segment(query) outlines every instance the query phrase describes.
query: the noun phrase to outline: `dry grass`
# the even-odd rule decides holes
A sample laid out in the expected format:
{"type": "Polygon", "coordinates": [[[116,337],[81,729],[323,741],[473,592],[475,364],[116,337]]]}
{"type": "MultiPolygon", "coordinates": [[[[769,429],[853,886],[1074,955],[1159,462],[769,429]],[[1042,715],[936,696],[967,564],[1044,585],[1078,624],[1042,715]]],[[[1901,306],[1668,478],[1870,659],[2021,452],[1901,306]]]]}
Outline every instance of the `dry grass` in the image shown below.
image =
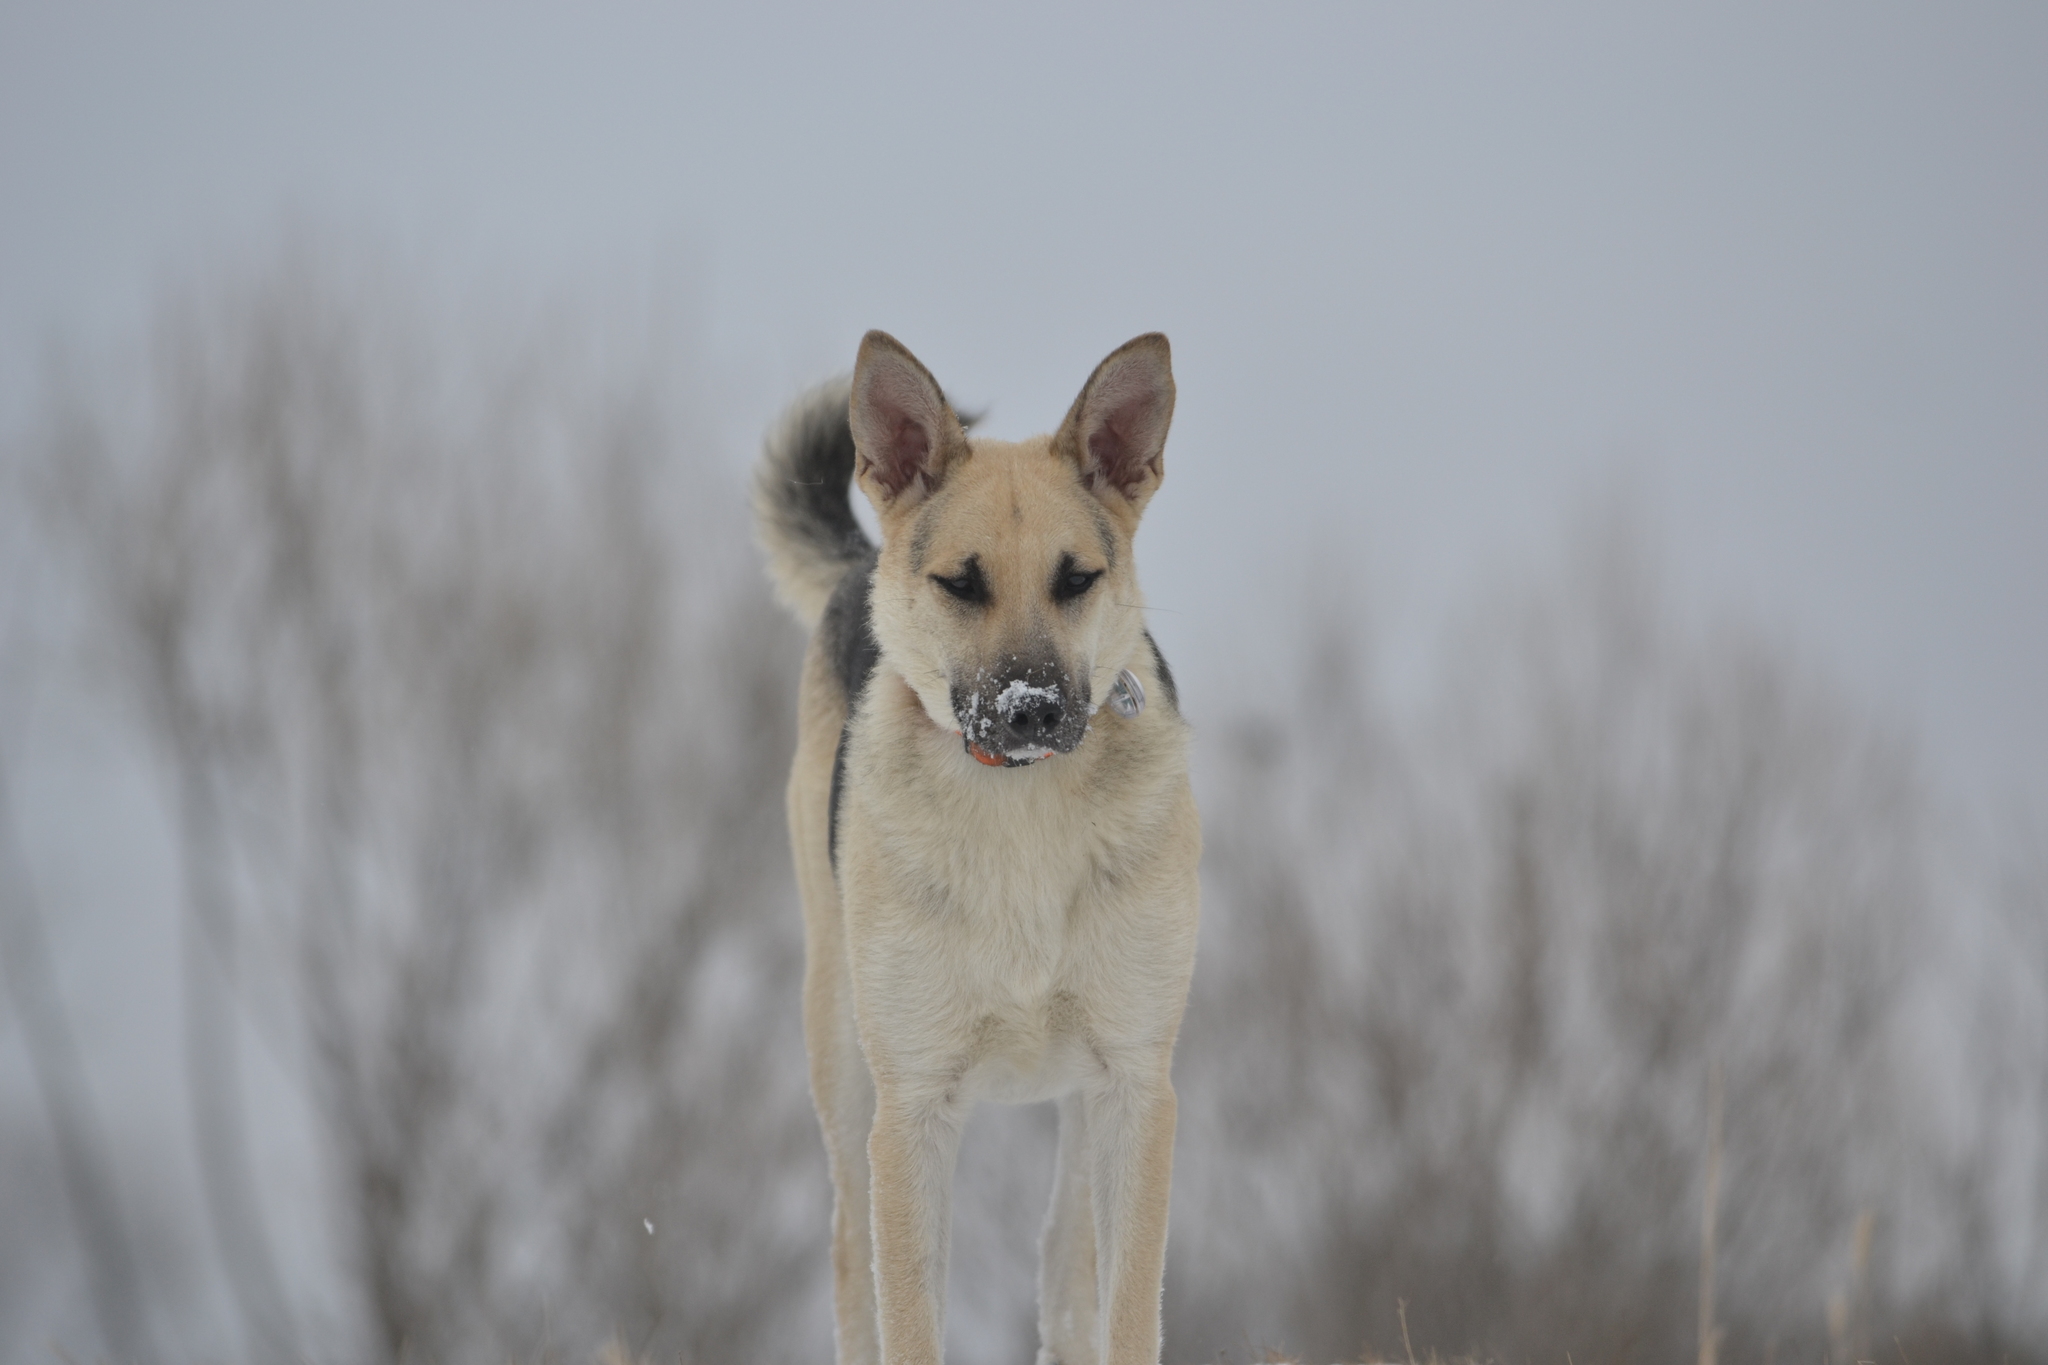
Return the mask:
{"type": "MultiPolygon", "coordinates": [[[[1357,1355],[1332,1365],[1496,1365],[1491,1359],[1465,1355],[1446,1357],[1431,1349],[1420,1358],[1408,1352],[1404,1357],[1391,1356],[1368,1348],[1357,1355]]],[[[616,1335],[599,1350],[596,1365],[696,1365],[688,1356],[677,1362],[659,1361],[637,1352],[616,1335]]],[[[1256,1354],[1248,1358],[1246,1365],[1311,1365],[1310,1359],[1279,1348],[1255,1347],[1256,1354]]]]}
{"type": "MultiPolygon", "coordinates": [[[[1368,1350],[1348,1360],[1334,1365],[1495,1365],[1491,1359],[1465,1355],[1445,1358],[1432,1349],[1420,1357],[1398,1357],[1368,1350]]],[[[1250,1365],[1311,1365],[1307,1358],[1280,1350],[1267,1348],[1251,1360],[1250,1365]]]]}

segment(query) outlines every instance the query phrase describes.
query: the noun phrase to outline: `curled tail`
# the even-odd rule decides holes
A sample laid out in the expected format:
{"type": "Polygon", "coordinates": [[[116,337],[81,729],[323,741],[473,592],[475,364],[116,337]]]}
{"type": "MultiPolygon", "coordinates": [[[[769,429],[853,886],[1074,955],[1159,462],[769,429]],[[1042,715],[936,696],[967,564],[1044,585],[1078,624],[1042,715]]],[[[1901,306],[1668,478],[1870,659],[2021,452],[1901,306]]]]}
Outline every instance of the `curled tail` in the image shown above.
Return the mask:
{"type": "Polygon", "coordinates": [[[756,535],[769,558],[769,573],[779,598],[808,627],[815,627],[840,579],[849,568],[867,562],[874,548],[854,516],[849,492],[855,465],[855,447],[849,421],[850,378],[843,377],[813,389],[791,404],[767,439],[754,484],[756,535]]]}

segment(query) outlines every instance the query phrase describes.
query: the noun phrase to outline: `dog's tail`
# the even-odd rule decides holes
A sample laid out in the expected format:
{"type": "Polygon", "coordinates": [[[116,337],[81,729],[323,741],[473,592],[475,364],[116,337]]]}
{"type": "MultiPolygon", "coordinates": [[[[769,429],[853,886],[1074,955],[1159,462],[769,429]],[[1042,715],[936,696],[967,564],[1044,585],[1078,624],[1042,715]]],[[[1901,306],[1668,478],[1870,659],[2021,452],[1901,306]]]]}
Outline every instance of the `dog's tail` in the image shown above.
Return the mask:
{"type": "Polygon", "coordinates": [[[873,546],[855,518],[849,495],[856,455],[849,417],[850,378],[842,377],[811,390],[792,403],[769,435],[755,479],[754,502],[757,538],[768,555],[770,576],[778,596],[807,627],[815,627],[844,572],[873,554],[873,546]]]}

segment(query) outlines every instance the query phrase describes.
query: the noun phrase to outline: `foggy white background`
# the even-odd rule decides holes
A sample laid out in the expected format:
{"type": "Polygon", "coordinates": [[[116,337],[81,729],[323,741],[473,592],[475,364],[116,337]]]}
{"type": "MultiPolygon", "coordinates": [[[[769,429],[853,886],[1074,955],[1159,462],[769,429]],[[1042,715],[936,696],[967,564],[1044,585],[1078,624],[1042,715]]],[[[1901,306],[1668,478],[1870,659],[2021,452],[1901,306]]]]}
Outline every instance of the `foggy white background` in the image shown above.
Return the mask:
{"type": "Polygon", "coordinates": [[[2048,733],[2048,126],[2048,17],[2032,6],[1717,6],[1696,15],[1546,6],[1540,12],[1385,6],[959,9],[862,7],[61,5],[16,1],[0,17],[0,391],[16,402],[52,338],[134,337],[155,290],[303,226],[372,241],[444,277],[672,298],[687,306],[734,463],[790,390],[844,366],[866,327],[894,331],[1002,435],[1050,426],[1098,356],[1143,329],[1171,334],[1181,386],[1169,495],[1147,529],[1145,573],[1192,702],[1269,686],[1265,656],[1314,562],[1399,640],[1421,640],[1493,563],[1550,543],[1568,510],[1621,474],[1655,519],[1682,580],[1782,627],[1916,730],[1957,786],[2042,799],[2048,733]]]}
{"type": "MultiPolygon", "coordinates": [[[[565,299],[677,331],[678,375],[736,474],[790,393],[848,365],[866,327],[890,329],[1004,437],[1053,426],[1097,358],[1141,330],[1171,335],[1180,393],[1166,481],[1140,545],[1154,622],[1196,723],[1246,702],[1295,694],[1296,633],[1312,605],[1370,625],[1398,699],[1422,699],[1439,635],[1490,584],[1551,553],[1601,500],[1631,502],[1684,601],[1759,621],[1919,744],[1960,826],[2039,848],[2048,784],[2048,12],[2032,6],[1712,6],[1711,13],[1366,6],[862,10],[837,7],[64,5],[15,0],[0,11],[0,431],[26,423],[53,362],[142,356],[158,299],[298,239],[339,243],[451,297],[565,299]]],[[[176,882],[155,787],[58,696],[39,699],[12,800],[67,971],[105,973],[129,1008],[81,1018],[115,1113],[176,1112],[178,1082],[158,1066],[175,1000],[173,908],[135,909],[176,882]]]]}

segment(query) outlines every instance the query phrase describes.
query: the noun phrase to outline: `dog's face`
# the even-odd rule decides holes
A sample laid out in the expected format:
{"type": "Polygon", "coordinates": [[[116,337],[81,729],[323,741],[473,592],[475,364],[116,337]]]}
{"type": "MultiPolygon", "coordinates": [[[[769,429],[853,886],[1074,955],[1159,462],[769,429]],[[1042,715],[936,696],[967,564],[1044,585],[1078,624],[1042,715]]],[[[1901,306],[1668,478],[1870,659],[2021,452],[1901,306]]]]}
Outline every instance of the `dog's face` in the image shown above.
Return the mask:
{"type": "Polygon", "coordinates": [[[862,342],[850,399],[859,484],[877,510],[884,541],[871,599],[871,619],[884,663],[905,677],[935,725],[960,733],[968,754],[991,766],[1018,766],[1076,749],[1119,671],[1144,647],[1142,604],[1129,549],[1143,509],[1163,477],[1163,447],[1175,400],[1168,344],[1158,333],[1140,337],[1113,352],[1093,373],[1056,434],[1017,443],[969,439],[929,372],[892,337],[871,331],[862,342]]]}

